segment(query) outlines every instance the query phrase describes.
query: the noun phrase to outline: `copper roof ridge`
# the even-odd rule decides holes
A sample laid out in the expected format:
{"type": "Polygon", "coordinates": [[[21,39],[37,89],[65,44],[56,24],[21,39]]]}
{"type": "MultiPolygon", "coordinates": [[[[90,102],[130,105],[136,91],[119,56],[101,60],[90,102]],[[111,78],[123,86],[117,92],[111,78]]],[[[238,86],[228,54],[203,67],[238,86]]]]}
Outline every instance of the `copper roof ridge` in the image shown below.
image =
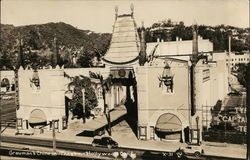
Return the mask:
{"type": "Polygon", "coordinates": [[[128,16],[133,17],[132,14],[124,14],[116,16],[119,17],[130,17],[128,16]]]}

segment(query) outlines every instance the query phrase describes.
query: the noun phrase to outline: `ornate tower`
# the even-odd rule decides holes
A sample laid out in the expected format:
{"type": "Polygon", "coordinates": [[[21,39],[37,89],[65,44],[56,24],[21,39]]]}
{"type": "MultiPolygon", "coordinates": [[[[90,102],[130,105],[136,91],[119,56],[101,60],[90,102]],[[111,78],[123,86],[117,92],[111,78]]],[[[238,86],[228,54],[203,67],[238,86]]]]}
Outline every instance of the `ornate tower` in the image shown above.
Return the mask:
{"type": "Polygon", "coordinates": [[[138,35],[137,28],[134,18],[133,13],[134,15],[134,8],[132,4],[131,7],[131,14],[128,14],[118,15],[118,7],[115,7],[116,16],[114,25],[113,30],[111,42],[110,46],[107,52],[103,58],[102,59],[104,63],[105,64],[110,66],[117,65],[138,65],[139,54],[140,50],[140,40],[138,35]]]}

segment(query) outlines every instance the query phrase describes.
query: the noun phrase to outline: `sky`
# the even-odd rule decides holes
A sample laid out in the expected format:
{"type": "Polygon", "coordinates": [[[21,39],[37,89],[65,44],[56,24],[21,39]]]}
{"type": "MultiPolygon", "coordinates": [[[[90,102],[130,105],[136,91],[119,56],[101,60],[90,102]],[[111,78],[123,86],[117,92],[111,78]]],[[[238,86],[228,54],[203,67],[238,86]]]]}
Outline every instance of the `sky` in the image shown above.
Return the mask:
{"type": "Polygon", "coordinates": [[[80,29],[89,30],[102,33],[111,33],[115,18],[115,6],[118,5],[118,14],[126,14],[131,13],[130,6],[132,2],[134,6],[134,16],[138,27],[141,26],[143,20],[145,27],[151,26],[155,22],[170,19],[177,22],[183,21],[185,25],[190,25],[195,22],[199,25],[205,24],[214,26],[222,24],[245,28],[249,26],[249,0],[136,0],[132,1],[128,0],[1,0],[1,24],[12,24],[16,26],[35,24],[42,24],[52,22],[64,22],[80,29]]]}

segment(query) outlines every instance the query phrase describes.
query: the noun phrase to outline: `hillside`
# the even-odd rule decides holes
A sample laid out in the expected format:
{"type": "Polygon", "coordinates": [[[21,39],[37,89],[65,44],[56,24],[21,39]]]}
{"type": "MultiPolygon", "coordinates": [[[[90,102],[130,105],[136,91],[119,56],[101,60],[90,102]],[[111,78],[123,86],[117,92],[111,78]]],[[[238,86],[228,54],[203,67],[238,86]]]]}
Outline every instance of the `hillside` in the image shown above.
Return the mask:
{"type": "MultiPolygon", "coordinates": [[[[228,50],[228,36],[232,34],[232,51],[239,52],[250,49],[250,38],[249,34],[250,32],[250,28],[238,28],[238,27],[222,25],[214,26],[198,25],[198,34],[204,38],[205,39],[209,39],[214,45],[214,51],[221,51],[228,50]]],[[[186,26],[185,27],[184,22],[172,22],[170,18],[166,21],[160,21],[147,28],[146,29],[146,41],[149,42],[156,42],[157,38],[161,39],[165,41],[175,41],[177,37],[182,38],[184,40],[191,40],[192,38],[192,26],[186,26]]],[[[140,32],[140,27],[139,30],[140,32]]]]}
{"type": "MultiPolygon", "coordinates": [[[[105,54],[109,46],[111,38],[111,34],[106,33],[102,34],[93,32],[89,30],[82,30],[60,21],[59,23],[51,23],[35,25],[17,26],[1,24],[0,54],[1,52],[0,61],[0,68],[5,68],[9,69],[16,65],[17,59],[17,54],[20,49],[18,37],[23,38],[23,49],[25,59],[24,61],[25,65],[38,66],[50,65],[51,61],[51,56],[55,51],[54,38],[57,38],[57,45],[61,57],[60,62],[61,66],[63,64],[67,67],[90,67],[94,65],[94,57],[99,58],[105,54]]],[[[202,36],[205,39],[209,39],[214,45],[214,51],[221,51],[228,50],[228,36],[232,34],[232,51],[239,52],[246,50],[250,50],[250,35],[249,37],[250,28],[239,28],[231,26],[226,26],[222,25],[216,26],[212,26],[198,25],[198,34],[202,36]]],[[[185,26],[183,22],[173,22],[169,19],[168,21],[162,21],[154,23],[151,27],[146,28],[146,42],[156,42],[158,38],[167,41],[175,41],[176,37],[182,38],[184,40],[192,40],[192,26],[185,26]]],[[[138,32],[140,32],[142,28],[138,28],[138,32]]]]}
{"type": "MultiPolygon", "coordinates": [[[[0,42],[1,44],[0,49],[1,53],[6,55],[8,57],[12,57],[13,66],[15,62],[13,58],[16,58],[15,54],[18,50],[18,40],[20,36],[23,40],[24,52],[35,53],[39,54],[35,56],[49,56],[54,52],[53,43],[54,39],[56,36],[58,45],[62,58],[69,57],[76,53],[79,54],[74,56],[81,56],[87,52],[93,56],[95,56],[94,51],[101,55],[105,53],[108,47],[111,38],[111,34],[105,34],[95,33],[89,30],[81,30],[62,22],[57,23],[49,23],[45,24],[33,25],[20,26],[16,27],[12,25],[7,25],[1,24],[1,37],[0,42]]],[[[46,58],[49,59],[49,57],[46,58]]]]}
{"type": "Polygon", "coordinates": [[[96,38],[99,39],[110,39],[110,34],[101,34],[92,32],[88,30],[81,30],[74,27],[68,24],[61,22],[58,23],[50,23],[38,25],[31,25],[15,27],[12,25],[7,25],[1,24],[1,39],[3,43],[3,46],[8,45],[9,45],[9,47],[14,45],[19,33],[22,38],[27,42],[28,41],[32,38],[38,38],[35,36],[40,36],[41,42],[45,43],[47,45],[51,45],[55,36],[57,38],[60,45],[64,45],[68,47],[79,47],[90,41],[94,42],[96,38]]]}

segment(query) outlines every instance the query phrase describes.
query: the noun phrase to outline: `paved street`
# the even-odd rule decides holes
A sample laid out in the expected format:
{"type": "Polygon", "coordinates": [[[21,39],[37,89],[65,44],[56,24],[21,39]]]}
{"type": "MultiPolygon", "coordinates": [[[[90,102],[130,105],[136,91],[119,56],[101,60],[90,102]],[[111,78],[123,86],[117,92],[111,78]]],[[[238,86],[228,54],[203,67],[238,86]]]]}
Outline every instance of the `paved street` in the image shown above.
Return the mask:
{"type": "MultiPolygon", "coordinates": [[[[117,141],[120,147],[119,151],[122,150],[142,150],[147,151],[145,150],[150,150],[157,153],[156,157],[165,152],[173,152],[177,150],[181,146],[185,146],[185,144],[176,142],[172,142],[156,141],[152,140],[148,141],[144,141],[138,140],[126,122],[127,121],[123,121],[112,129],[112,136],[115,141],[117,141]]],[[[72,136],[77,134],[71,128],[60,133],[56,133],[57,145],[61,147],[66,147],[70,146],[70,148],[75,150],[82,151],[83,149],[87,150],[96,151],[111,151],[106,148],[95,147],[95,148],[90,145],[93,139],[92,137],[72,136]],[[63,140],[65,142],[59,142],[63,140]]],[[[204,142],[202,146],[205,152],[205,155],[210,156],[214,156],[229,157],[235,157],[244,159],[246,155],[246,146],[241,145],[237,145],[222,143],[204,142]]],[[[34,141],[30,141],[34,144],[38,144],[41,146],[48,146],[52,147],[52,134],[50,131],[46,131],[42,134],[36,131],[34,136],[23,136],[25,135],[14,136],[15,130],[13,129],[7,129],[2,135],[11,136],[17,138],[31,138],[36,140],[34,141]],[[43,142],[42,140],[47,140],[47,142],[43,142]]],[[[152,152],[151,154],[145,156],[152,156],[152,152]]],[[[24,139],[19,141],[24,142],[24,139]]]]}
{"type": "Polygon", "coordinates": [[[16,114],[16,107],[15,102],[14,93],[10,93],[12,94],[7,94],[13,98],[7,100],[1,99],[0,102],[0,115],[1,127],[1,131],[5,129],[6,125],[8,125],[8,127],[13,127],[11,128],[15,127],[16,123],[15,124],[16,114]]]}
{"type": "MultiPolygon", "coordinates": [[[[23,152],[23,156],[31,157],[32,156],[27,154],[37,155],[40,159],[52,158],[56,156],[62,157],[67,159],[70,155],[73,157],[69,159],[82,158],[80,157],[95,159],[114,159],[113,154],[116,152],[120,154],[122,153],[126,153],[128,154],[133,153],[136,155],[136,159],[141,160],[176,159],[173,153],[167,152],[150,150],[140,149],[136,149],[120,147],[115,149],[109,149],[105,147],[92,147],[91,145],[87,145],[83,143],[75,143],[64,141],[57,141],[57,155],[54,155],[52,148],[52,143],[47,140],[30,139],[24,138],[19,138],[3,137],[4,142],[5,141],[22,143],[18,145],[19,144],[2,143],[1,147],[2,155],[6,156],[11,154],[11,156],[17,155],[23,152]]],[[[218,160],[223,159],[232,160],[230,159],[241,160],[245,158],[234,158],[217,156],[209,155],[205,155],[198,159],[218,160]]],[[[221,144],[212,144],[217,146],[215,147],[210,144],[209,148],[220,150],[222,152],[225,146],[221,146],[221,144]]],[[[188,156],[188,159],[193,159],[194,157],[188,156]]],[[[233,150],[228,150],[235,152],[235,146],[233,150]]],[[[130,159],[132,158],[127,158],[130,159]]]]}

